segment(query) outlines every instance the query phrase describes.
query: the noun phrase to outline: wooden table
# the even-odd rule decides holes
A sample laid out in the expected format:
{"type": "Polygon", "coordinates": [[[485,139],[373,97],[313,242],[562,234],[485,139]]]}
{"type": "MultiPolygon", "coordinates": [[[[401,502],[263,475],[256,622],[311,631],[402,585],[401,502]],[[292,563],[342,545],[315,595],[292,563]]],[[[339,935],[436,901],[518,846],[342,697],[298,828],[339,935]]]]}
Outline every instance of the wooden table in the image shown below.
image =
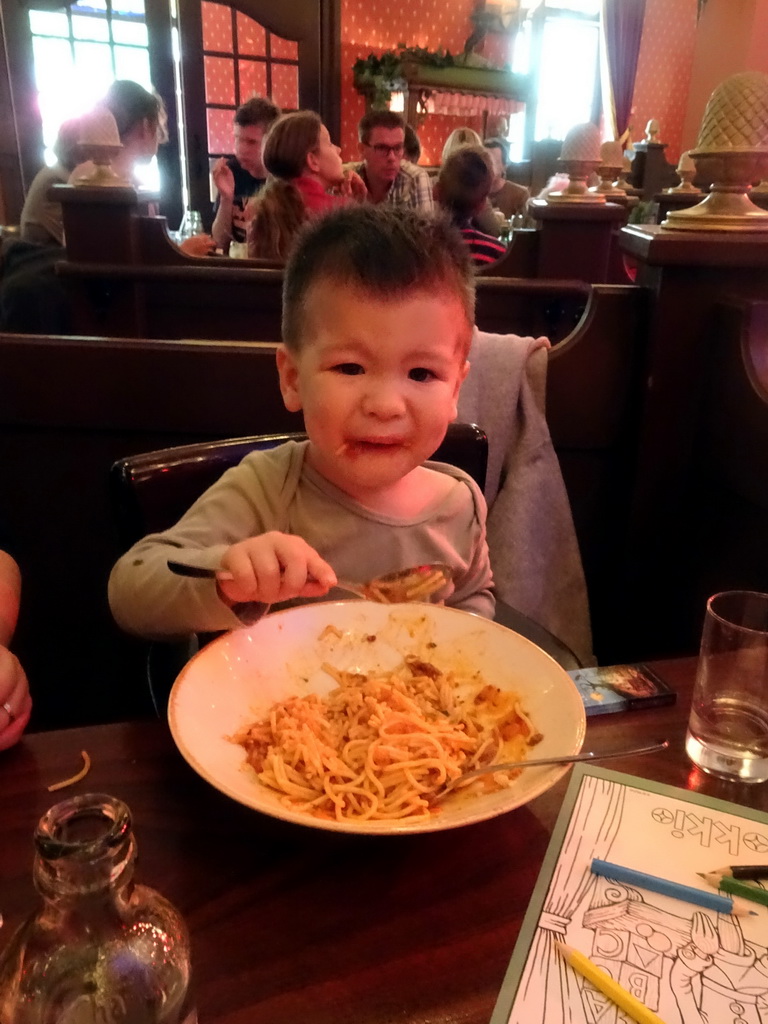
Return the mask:
{"type": "MultiPolygon", "coordinates": [[[[32,834],[39,817],[56,799],[45,787],[78,769],[81,749],[87,749],[94,764],[87,779],[59,795],[103,790],[124,799],[133,811],[139,850],[136,878],[167,895],[183,912],[192,934],[196,994],[201,1024],[482,1024],[488,1021],[559,809],[568,778],[527,806],[490,821],[462,829],[407,837],[377,838],[332,834],[282,823],[239,806],[206,784],[181,759],[163,722],[143,721],[30,735],[16,748],[0,756],[0,909],[5,917],[4,939],[37,903],[31,880],[32,834]]],[[[668,736],[672,747],[663,753],[610,762],[618,769],[768,810],[768,787],[722,783],[693,770],[682,749],[696,660],[686,659],[653,665],[679,694],[676,706],[599,717],[588,722],[587,747],[628,745],[668,736]]]]}

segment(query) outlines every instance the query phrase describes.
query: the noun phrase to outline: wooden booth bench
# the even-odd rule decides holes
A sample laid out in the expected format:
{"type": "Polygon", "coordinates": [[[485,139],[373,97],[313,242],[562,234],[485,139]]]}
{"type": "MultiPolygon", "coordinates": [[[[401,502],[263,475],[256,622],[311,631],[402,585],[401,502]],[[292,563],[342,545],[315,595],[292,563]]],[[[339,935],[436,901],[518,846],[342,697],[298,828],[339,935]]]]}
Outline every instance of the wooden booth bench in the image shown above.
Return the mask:
{"type": "MultiPolygon", "coordinates": [[[[62,202],[67,244],[66,258],[57,263],[58,276],[70,299],[74,333],[117,337],[222,339],[227,340],[279,340],[282,268],[268,261],[186,256],[169,238],[164,217],[139,216],[137,192],[129,188],[96,189],[59,185],[52,190],[62,202]]],[[[622,267],[612,258],[617,230],[627,212],[610,203],[594,210],[545,208],[540,211],[541,229],[517,234],[505,257],[478,274],[478,324],[483,328],[489,279],[501,278],[508,293],[506,331],[537,333],[539,323],[546,320],[549,336],[554,342],[569,334],[578,318],[568,304],[556,320],[545,292],[579,284],[585,291],[591,283],[631,283],[622,267]]]]}

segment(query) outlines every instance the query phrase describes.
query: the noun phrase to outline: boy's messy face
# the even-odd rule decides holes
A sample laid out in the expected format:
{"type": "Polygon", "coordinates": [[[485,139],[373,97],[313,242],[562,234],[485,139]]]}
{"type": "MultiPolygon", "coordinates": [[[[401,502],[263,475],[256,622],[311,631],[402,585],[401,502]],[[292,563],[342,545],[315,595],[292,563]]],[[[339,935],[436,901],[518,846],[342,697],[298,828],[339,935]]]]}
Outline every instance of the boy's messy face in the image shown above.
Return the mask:
{"type": "Polygon", "coordinates": [[[456,400],[468,367],[465,354],[471,329],[459,297],[446,289],[432,293],[414,292],[387,299],[354,290],[337,282],[319,281],[306,298],[303,341],[298,353],[281,349],[278,360],[283,398],[290,411],[302,410],[310,443],[308,461],[327,479],[360,502],[370,503],[399,486],[405,477],[434,453],[456,413],[456,400]]]}

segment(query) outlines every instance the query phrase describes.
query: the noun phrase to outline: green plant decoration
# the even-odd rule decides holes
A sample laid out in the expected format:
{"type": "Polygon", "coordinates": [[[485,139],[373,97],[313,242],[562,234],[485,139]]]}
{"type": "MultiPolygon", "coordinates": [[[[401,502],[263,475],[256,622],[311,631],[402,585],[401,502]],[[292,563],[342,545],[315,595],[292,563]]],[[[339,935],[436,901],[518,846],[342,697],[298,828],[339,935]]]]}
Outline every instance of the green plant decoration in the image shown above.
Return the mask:
{"type": "Polygon", "coordinates": [[[403,65],[411,63],[436,68],[462,67],[493,68],[492,63],[485,58],[473,53],[464,53],[454,56],[450,51],[440,48],[434,51],[418,46],[408,46],[399,42],[397,48],[385,51],[379,55],[371,53],[365,58],[359,58],[353,65],[354,84],[359,91],[370,95],[372,108],[378,109],[387,107],[393,92],[401,91],[406,87],[403,75],[403,65]]]}
{"type": "Polygon", "coordinates": [[[402,64],[409,61],[436,67],[451,67],[456,62],[450,51],[439,50],[431,51],[423,47],[409,47],[399,42],[397,49],[384,51],[381,55],[369,54],[367,58],[360,58],[353,64],[353,73],[355,85],[360,91],[370,94],[373,109],[386,108],[393,92],[401,91],[405,85],[402,75],[402,64]]]}

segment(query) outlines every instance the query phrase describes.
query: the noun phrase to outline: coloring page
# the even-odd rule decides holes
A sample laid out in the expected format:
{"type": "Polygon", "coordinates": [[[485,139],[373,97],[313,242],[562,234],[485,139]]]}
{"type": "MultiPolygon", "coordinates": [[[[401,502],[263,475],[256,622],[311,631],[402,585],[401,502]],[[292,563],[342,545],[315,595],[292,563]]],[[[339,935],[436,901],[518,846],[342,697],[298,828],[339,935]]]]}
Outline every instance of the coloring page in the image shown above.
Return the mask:
{"type": "MultiPolygon", "coordinates": [[[[581,776],[559,850],[550,850],[526,921],[491,1024],[632,1024],[630,1018],[566,964],[553,945],[558,940],[584,953],[668,1024],[768,1024],[768,908],[755,903],[753,915],[732,916],[591,874],[590,864],[594,857],[713,893],[698,875],[734,864],[768,863],[768,821],[764,815],[675,789],[592,768],[581,776]],[[546,884],[546,870],[555,856],[554,868],[546,884]]],[[[551,843],[560,842],[557,827],[551,843]]],[[[562,813],[567,813],[570,789],[562,813]]]]}

